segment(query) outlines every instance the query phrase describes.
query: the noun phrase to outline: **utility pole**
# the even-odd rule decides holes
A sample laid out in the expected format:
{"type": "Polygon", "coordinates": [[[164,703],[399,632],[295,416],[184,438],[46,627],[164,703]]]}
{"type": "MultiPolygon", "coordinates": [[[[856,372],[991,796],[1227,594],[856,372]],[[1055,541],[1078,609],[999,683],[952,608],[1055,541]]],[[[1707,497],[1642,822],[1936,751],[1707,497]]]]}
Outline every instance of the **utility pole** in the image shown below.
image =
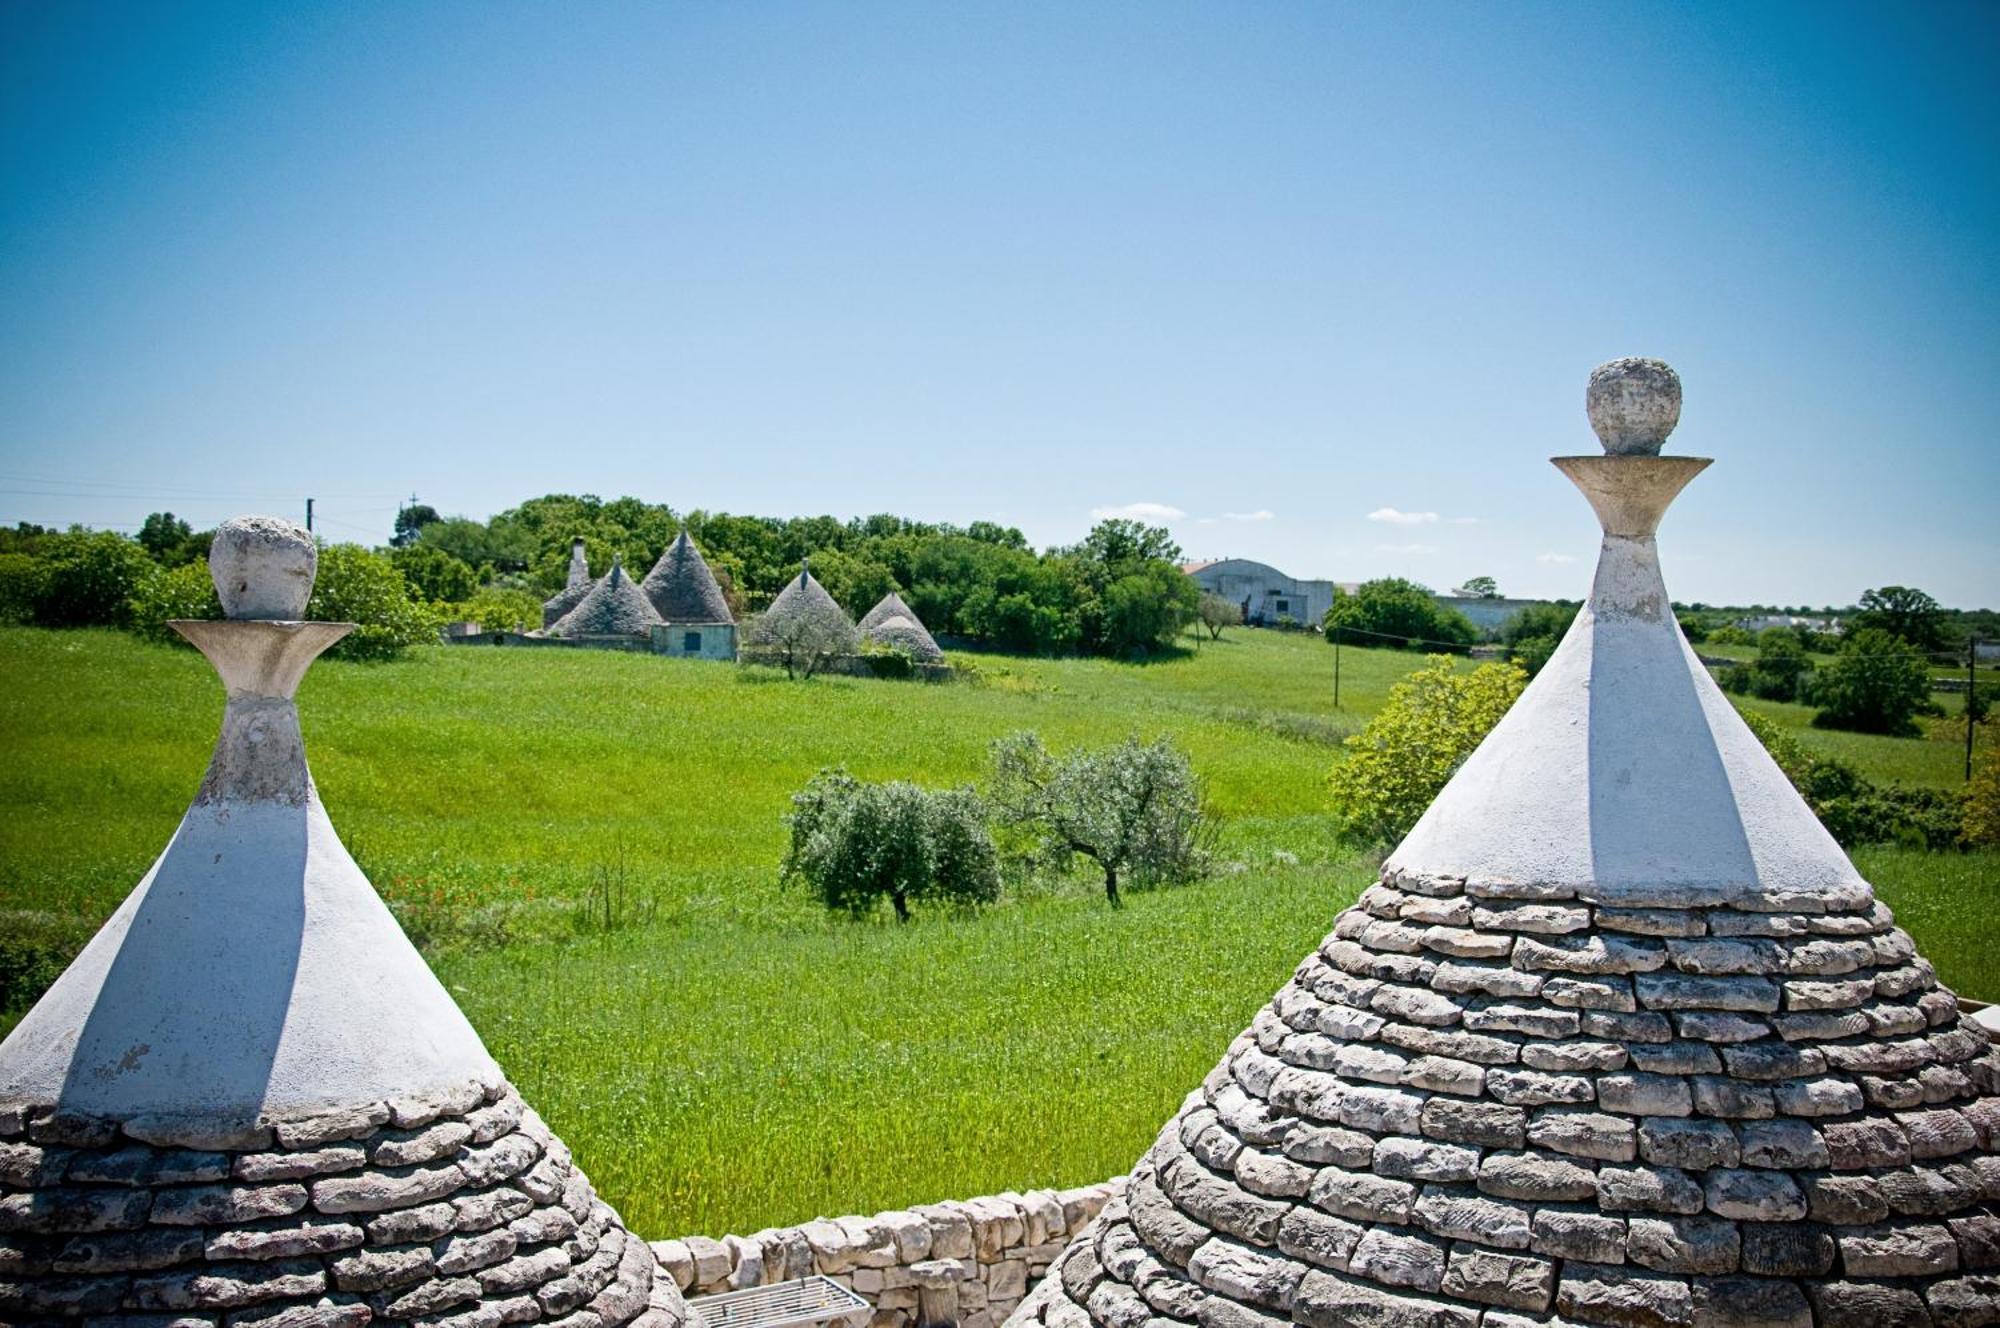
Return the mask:
{"type": "Polygon", "coordinates": [[[306,530],[310,533],[314,528],[314,499],[309,497],[305,500],[306,530]]]}
{"type": "Polygon", "coordinates": [[[1976,706],[1976,660],[1977,636],[1969,633],[1967,649],[1967,683],[1965,707],[1966,719],[1964,776],[1967,783],[1972,779],[1976,706]]]}

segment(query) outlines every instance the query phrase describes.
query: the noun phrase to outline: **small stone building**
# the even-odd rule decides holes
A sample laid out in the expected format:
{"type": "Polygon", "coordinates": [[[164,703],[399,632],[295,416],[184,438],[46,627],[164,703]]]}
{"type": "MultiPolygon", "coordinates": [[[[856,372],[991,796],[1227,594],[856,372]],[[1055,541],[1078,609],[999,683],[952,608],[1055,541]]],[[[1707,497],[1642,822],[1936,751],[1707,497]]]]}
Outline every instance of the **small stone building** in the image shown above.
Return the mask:
{"type": "Polygon", "coordinates": [[[637,649],[646,648],[653,628],[661,621],[645,591],[624,572],[621,558],[615,555],[612,567],[563,618],[547,629],[548,635],[576,644],[637,649]]]}
{"type": "Polygon", "coordinates": [[[681,530],[640,585],[661,620],[650,631],[653,653],[716,660],[734,660],[737,653],[737,630],[734,616],[717,580],[685,530],[681,530]]]}
{"type": "Polygon", "coordinates": [[[1655,531],[1669,503],[1709,462],[1656,454],[1679,415],[1679,380],[1659,361],[1616,361],[1593,374],[1586,405],[1609,455],[1554,459],[1596,509],[1605,533],[1591,596],[1555,655],[1434,802],[1367,889],[1187,1098],[1115,1199],[1008,1321],[1017,1328],[1559,1328],[1971,1328],[2000,1319],[2000,1056],[1794,790],[1682,640],[1659,568],[1655,531]]]}
{"type": "Polygon", "coordinates": [[[913,609],[896,592],[890,591],[857,624],[863,640],[901,648],[921,664],[939,664],[943,662],[943,652],[913,609]]]}
{"type": "Polygon", "coordinates": [[[306,763],[293,693],[313,660],[353,625],[301,621],[318,555],[306,532],[273,518],[238,518],[219,529],[209,558],[227,620],[174,622],[220,673],[228,696],[214,755],[191,807],[151,871],[0,1046],[0,1323],[118,1328],[346,1328],[403,1323],[473,1328],[530,1322],[579,1328],[676,1328],[688,1318],[682,1296],[512,1087],[342,845],[321,804],[306,763]]]}

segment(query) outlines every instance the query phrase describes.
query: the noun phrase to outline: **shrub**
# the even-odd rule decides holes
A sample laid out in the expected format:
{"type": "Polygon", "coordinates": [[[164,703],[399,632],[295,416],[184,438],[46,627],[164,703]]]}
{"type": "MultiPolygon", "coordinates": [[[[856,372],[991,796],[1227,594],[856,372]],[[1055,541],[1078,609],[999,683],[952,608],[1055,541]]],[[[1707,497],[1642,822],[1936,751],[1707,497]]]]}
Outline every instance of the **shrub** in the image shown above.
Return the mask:
{"type": "Polygon", "coordinates": [[[133,594],[130,605],[130,619],[133,630],[139,635],[153,641],[181,643],[185,640],[167,624],[172,619],[219,619],[224,615],[206,561],[196,561],[169,568],[157,568],[143,580],[133,594]]]}
{"type": "Polygon", "coordinates": [[[1906,843],[1934,849],[1952,848],[1960,839],[1964,815],[1959,798],[1940,790],[1876,786],[1848,762],[1811,752],[1769,717],[1754,711],[1744,711],[1741,717],[1829,832],[1844,846],[1887,842],[1906,843]]]}
{"type": "Polygon", "coordinates": [[[450,608],[450,620],[478,622],[484,631],[506,631],[523,632],[541,628],[542,600],[522,589],[490,585],[450,608]]]}
{"type": "Polygon", "coordinates": [[[2000,847],[2000,751],[1989,747],[1976,766],[1964,800],[1960,833],[1965,844],[1970,847],[1991,848],[2000,847]]]}
{"type": "Polygon", "coordinates": [[[317,575],[305,616],[314,620],[357,623],[359,627],[328,651],[330,657],[364,660],[391,658],[410,645],[435,640],[442,620],[437,609],[413,599],[406,581],[387,558],[354,544],[325,545],[319,551],[317,575]]]}
{"type": "Polygon", "coordinates": [[[392,549],[388,557],[415,593],[430,601],[451,604],[470,599],[478,590],[479,578],[473,567],[450,553],[435,547],[416,543],[392,549]]]}
{"type": "Polygon", "coordinates": [[[1346,757],[1330,774],[1331,793],[1350,837],[1377,843],[1392,843],[1404,835],[1525,687],[1528,674],[1513,664],[1485,664],[1467,673],[1457,671],[1449,657],[1439,656],[1392,687],[1387,701],[1361,732],[1345,740],[1346,757]]]}
{"type": "Polygon", "coordinates": [[[73,531],[46,536],[40,550],[41,575],[33,590],[32,619],[38,625],[56,627],[123,624],[129,620],[129,601],[142,580],[157,567],[139,544],[114,532],[73,531]]]}
{"type": "Polygon", "coordinates": [[[914,676],[916,669],[914,656],[907,650],[896,646],[873,641],[864,641],[858,653],[875,677],[885,679],[907,679],[914,676]]]}
{"type": "Polygon", "coordinates": [[[1772,627],[1763,631],[1757,638],[1759,653],[1753,664],[1732,666],[1725,675],[1725,684],[1730,690],[1750,693],[1765,699],[1790,702],[1804,699],[1814,667],[1797,632],[1786,627],[1772,627]]]}
{"type": "Polygon", "coordinates": [[[1701,618],[1689,615],[1679,617],[1677,621],[1685,638],[1692,644],[1701,644],[1709,638],[1709,630],[1705,622],[1701,618]]]}
{"type": "Polygon", "coordinates": [[[1078,856],[1089,858],[1101,872],[1108,901],[1119,906],[1121,877],[1145,887],[1181,884],[1207,874],[1212,833],[1203,805],[1201,786],[1184,754],[1165,737],[1148,744],[1132,738],[1113,748],[1053,755],[1032,732],[999,739],[993,746],[994,777],[991,797],[1001,822],[1030,836],[1038,864],[1054,872],[1067,872],[1078,856]]]}
{"type": "Polygon", "coordinates": [[[1747,630],[1732,624],[1727,624],[1708,631],[1706,638],[1708,643],[1724,646],[1739,646],[1753,644],[1753,638],[1747,630]]]}
{"type": "Polygon", "coordinates": [[[1224,627],[1241,624],[1243,615],[1241,605],[1213,592],[1204,592],[1200,597],[1197,611],[1200,624],[1208,631],[1211,640],[1219,638],[1224,627]]]}
{"type": "Polygon", "coordinates": [[[1509,617],[1501,626],[1500,636],[1507,649],[1507,657],[1526,671],[1530,677],[1536,675],[1555,651],[1580,610],[1580,603],[1559,601],[1554,603],[1528,605],[1509,617]]]}
{"type": "Polygon", "coordinates": [[[828,908],[863,917],[887,897],[899,921],[908,921],[911,901],[932,899],[969,905],[990,902],[999,896],[999,858],[985,823],[984,807],[970,789],[931,791],[906,782],[870,783],[857,780],[840,768],[822,769],[791,801],[790,840],[780,879],[803,881],[828,908]]]}
{"type": "Polygon", "coordinates": [[[1339,639],[1362,644],[1407,644],[1412,648],[1425,648],[1425,643],[1468,647],[1479,635],[1470,620],[1460,611],[1439,604],[1427,588],[1402,578],[1384,578],[1362,583],[1352,595],[1338,592],[1323,623],[1329,640],[1334,640],[1336,632],[1347,633],[1339,639]]]}
{"type": "Polygon", "coordinates": [[[32,621],[44,574],[42,566],[38,559],[27,553],[9,552],[0,554],[0,624],[24,624],[32,621]]]}
{"type": "Polygon", "coordinates": [[[1903,641],[1878,628],[1865,628],[1850,635],[1833,663],[1820,672],[1812,697],[1821,708],[1813,720],[1814,726],[1910,737],[1918,732],[1913,716],[1929,706],[1929,669],[1924,659],[1903,641]]]}

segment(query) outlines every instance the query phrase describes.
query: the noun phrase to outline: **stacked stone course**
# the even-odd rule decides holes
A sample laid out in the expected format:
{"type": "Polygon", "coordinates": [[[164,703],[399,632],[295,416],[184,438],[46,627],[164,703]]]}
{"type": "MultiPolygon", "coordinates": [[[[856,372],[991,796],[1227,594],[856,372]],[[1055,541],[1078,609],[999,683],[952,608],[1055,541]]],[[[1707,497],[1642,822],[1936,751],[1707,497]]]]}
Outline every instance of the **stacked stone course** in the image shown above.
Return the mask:
{"type": "Polygon", "coordinates": [[[654,1310],[655,1266],[650,1249],[624,1231],[562,1145],[505,1084],[496,1080],[449,1094],[275,1121],[221,1135],[138,1121],[114,1122],[13,1105],[0,1109],[0,1323],[90,1323],[153,1328],[354,1328],[373,1323],[445,1328],[493,1328],[505,1324],[673,1328],[671,1304],[654,1310]]]}
{"type": "Polygon", "coordinates": [[[1501,883],[1388,875],[1361,896],[1167,1126],[1119,1199],[1024,1312],[1052,1328],[1089,1324],[1271,1328],[1278,1324],[1518,1328],[1550,1316],[1634,1328],[1751,1324],[1967,1326],[2000,1320],[2000,1056],[1877,901],[1770,898],[1756,906],[1633,910],[1501,883]]]}
{"type": "Polygon", "coordinates": [[[1121,1180],[1066,1191],[1042,1190],[923,1205],[864,1217],[823,1218],[800,1225],[714,1239],[696,1236],[652,1244],[664,1273],[688,1296],[711,1295],[822,1274],[854,1291],[873,1306],[868,1328],[955,1323],[965,1328],[991,1328],[1013,1311],[1066,1247],[1122,1188],[1121,1180]]]}

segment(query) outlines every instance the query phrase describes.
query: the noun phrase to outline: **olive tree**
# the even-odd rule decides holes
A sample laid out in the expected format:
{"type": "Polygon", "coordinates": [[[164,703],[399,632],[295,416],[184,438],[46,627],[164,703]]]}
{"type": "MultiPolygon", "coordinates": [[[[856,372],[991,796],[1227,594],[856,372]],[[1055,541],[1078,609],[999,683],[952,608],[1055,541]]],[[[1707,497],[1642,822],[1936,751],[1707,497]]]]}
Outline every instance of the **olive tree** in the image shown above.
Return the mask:
{"type": "Polygon", "coordinates": [[[887,897],[899,921],[908,921],[912,900],[930,899],[963,904],[988,903],[999,896],[999,857],[986,826],[985,809],[971,789],[928,790],[906,782],[871,783],[857,780],[841,768],[823,769],[794,796],[788,820],[791,836],[780,879],[801,881],[829,908],[864,917],[887,897]]]}
{"type": "Polygon", "coordinates": [[[812,605],[800,612],[758,614],[743,626],[743,640],[752,652],[780,663],[789,678],[809,678],[839,658],[858,649],[858,633],[836,606],[829,612],[816,610],[812,605]]]}
{"type": "Polygon", "coordinates": [[[994,743],[993,779],[989,797],[1001,822],[1031,834],[1041,862],[1055,872],[1067,870],[1078,856],[1090,859],[1102,874],[1107,900],[1119,906],[1121,877],[1143,886],[1177,884],[1200,877],[1207,871],[1212,832],[1204,811],[1201,785],[1184,754],[1164,737],[1147,744],[1132,738],[1110,749],[1053,754],[1031,733],[1018,733],[994,743]]]}
{"type": "Polygon", "coordinates": [[[1202,594],[1198,606],[1198,617],[1201,624],[1208,632],[1211,640],[1218,639],[1226,626],[1240,625],[1243,616],[1241,606],[1225,597],[1211,592],[1202,594]]]}

